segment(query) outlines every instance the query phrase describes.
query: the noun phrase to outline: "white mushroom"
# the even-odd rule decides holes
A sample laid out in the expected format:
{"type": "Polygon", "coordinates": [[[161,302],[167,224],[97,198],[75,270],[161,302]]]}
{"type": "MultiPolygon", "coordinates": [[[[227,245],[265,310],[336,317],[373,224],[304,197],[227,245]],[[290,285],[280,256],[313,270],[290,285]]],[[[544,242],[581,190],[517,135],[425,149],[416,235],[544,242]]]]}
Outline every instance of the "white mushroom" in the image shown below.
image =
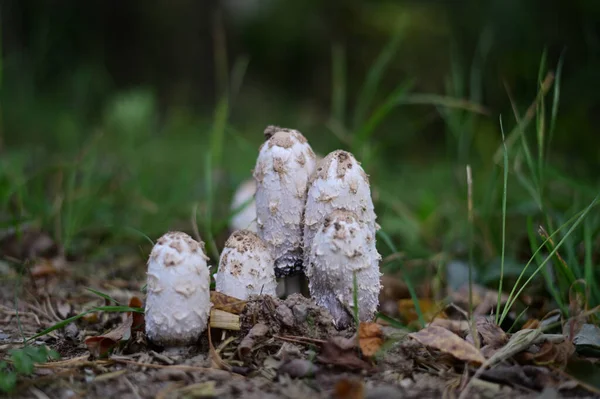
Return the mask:
{"type": "Polygon", "coordinates": [[[256,204],[254,198],[256,190],[256,182],[252,179],[248,179],[241,183],[234,194],[231,206],[231,211],[238,211],[232,218],[230,222],[230,230],[235,231],[245,229],[256,232],[256,224],[254,223],[256,219],[256,204]],[[242,205],[244,209],[239,209],[242,205]]]}
{"type": "Polygon", "coordinates": [[[217,291],[245,301],[251,295],[265,294],[275,296],[277,285],[274,272],[274,261],[265,243],[254,233],[248,230],[240,230],[233,233],[227,241],[220,258],[219,267],[215,277],[217,291]]]}
{"type": "Polygon", "coordinates": [[[341,150],[337,150],[330,153],[318,163],[315,173],[311,176],[307,198],[304,220],[304,229],[303,236],[305,248],[309,248],[319,226],[323,219],[337,209],[344,209],[353,212],[358,216],[360,221],[366,224],[370,234],[374,236],[377,228],[376,217],[372,200],[370,187],[367,175],[351,153],[341,150]]]}
{"type": "Polygon", "coordinates": [[[352,211],[337,210],[325,218],[313,239],[311,247],[307,249],[307,262],[305,266],[305,271],[309,281],[309,287],[311,295],[319,305],[328,309],[332,315],[337,328],[344,328],[351,324],[354,304],[353,296],[354,292],[353,277],[356,273],[357,287],[357,295],[360,321],[368,321],[372,319],[379,303],[379,293],[381,288],[380,279],[379,262],[381,258],[376,249],[373,229],[359,219],[352,211]]]}
{"type": "Polygon", "coordinates": [[[286,129],[273,126],[269,126],[265,131],[266,141],[261,147],[253,174],[257,184],[256,196],[257,228],[259,237],[265,241],[275,260],[275,271],[277,278],[292,274],[302,268],[302,222],[309,178],[315,168],[315,155],[304,136],[296,130],[286,129]]]}
{"type": "Polygon", "coordinates": [[[147,284],[147,296],[145,314],[146,337],[157,344],[165,346],[179,346],[193,344],[206,329],[211,306],[209,286],[210,279],[206,256],[203,250],[203,243],[199,243],[183,232],[169,232],[162,236],[153,247],[148,261],[147,284]]]}

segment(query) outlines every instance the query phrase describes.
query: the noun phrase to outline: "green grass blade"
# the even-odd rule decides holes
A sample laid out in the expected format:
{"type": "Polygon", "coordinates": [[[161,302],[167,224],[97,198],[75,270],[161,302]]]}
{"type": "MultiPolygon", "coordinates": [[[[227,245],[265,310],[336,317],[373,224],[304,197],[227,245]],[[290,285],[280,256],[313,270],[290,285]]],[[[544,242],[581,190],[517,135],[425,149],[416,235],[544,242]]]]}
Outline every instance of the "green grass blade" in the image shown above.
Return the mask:
{"type": "MultiPolygon", "coordinates": [[[[551,252],[538,267],[535,271],[518,290],[515,295],[514,293],[519,281],[515,284],[502,314],[500,321],[501,324],[516,300],[531,281],[554,255],[566,240],[581,223],[590,210],[596,205],[600,196],[596,196],[586,209],[581,212],[573,224],[554,248],[551,252]]],[[[545,247],[547,241],[551,239],[553,235],[558,233],[561,229],[563,227],[571,222],[575,218],[573,218],[561,226],[540,245],[527,264],[525,268],[529,267],[528,266],[541,249],[545,247]]]]}
{"type": "Polygon", "coordinates": [[[363,124],[370,109],[376,93],[384,74],[397,51],[402,37],[402,31],[398,30],[392,37],[380,53],[375,61],[368,71],[367,76],[360,90],[354,113],[353,125],[353,129],[356,130],[363,124]]]}
{"type": "Polygon", "coordinates": [[[502,137],[504,151],[503,152],[503,184],[502,207],[502,224],[501,257],[501,265],[497,304],[495,319],[497,325],[499,321],[501,303],[501,299],[503,287],[506,239],[506,220],[507,198],[508,170],[508,150],[506,146],[504,131],[503,126],[502,119],[500,116],[500,126],[502,137]]]}
{"type": "Polygon", "coordinates": [[[333,119],[344,125],[345,121],[346,93],[346,52],[344,47],[339,44],[334,44],[332,47],[332,94],[331,113],[333,119]]]}
{"type": "MultiPolygon", "coordinates": [[[[565,56],[565,49],[561,53],[557,66],[555,74],[555,82],[554,87],[550,121],[549,134],[547,147],[548,151],[555,131],[556,123],[560,101],[560,94],[561,86],[562,72],[565,56]]],[[[548,158],[546,155],[546,159],[548,158]]]]}
{"type": "Polygon", "coordinates": [[[109,302],[113,302],[118,305],[121,305],[120,302],[106,294],[96,290],[89,287],[85,287],[86,290],[108,301],[109,302]]]}

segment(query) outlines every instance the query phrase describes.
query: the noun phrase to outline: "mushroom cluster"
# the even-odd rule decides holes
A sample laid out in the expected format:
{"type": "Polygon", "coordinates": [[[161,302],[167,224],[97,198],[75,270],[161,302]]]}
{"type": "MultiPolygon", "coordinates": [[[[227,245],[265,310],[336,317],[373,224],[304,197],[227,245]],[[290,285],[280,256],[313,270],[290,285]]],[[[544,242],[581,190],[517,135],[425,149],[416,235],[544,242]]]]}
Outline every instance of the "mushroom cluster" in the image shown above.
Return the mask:
{"type": "Polygon", "coordinates": [[[295,130],[270,126],[265,129],[266,142],[261,145],[253,175],[256,182],[255,207],[258,236],[264,240],[274,259],[275,277],[288,279],[303,270],[309,280],[310,294],[317,302],[330,310],[337,325],[341,327],[348,325],[352,311],[353,284],[353,275],[358,277],[359,319],[363,322],[372,318],[378,305],[378,296],[380,289],[379,255],[376,249],[376,237],[377,225],[368,177],[352,153],[336,149],[318,162],[304,135],[295,130]],[[342,226],[344,231],[333,232],[330,226],[342,226]],[[345,244],[357,250],[347,253],[345,244]]]}
{"type": "MultiPolygon", "coordinates": [[[[351,324],[354,312],[354,297],[358,299],[358,316],[361,322],[371,320],[377,310],[379,293],[381,289],[379,263],[381,258],[376,249],[377,224],[367,175],[351,153],[337,149],[318,161],[306,138],[296,130],[270,126],[265,129],[265,142],[261,145],[253,175],[254,181],[245,181],[234,196],[232,208],[238,211],[231,224],[233,232],[225,244],[215,276],[216,290],[241,300],[260,294],[275,296],[277,292],[277,278],[291,277],[304,271],[309,281],[309,290],[316,303],[328,309],[337,328],[344,328],[351,324]]],[[[207,328],[211,307],[209,286],[210,276],[203,244],[180,232],[169,232],[161,237],[153,248],[148,261],[146,315],[146,332],[149,339],[160,346],[177,346],[194,343],[207,328]]]]}

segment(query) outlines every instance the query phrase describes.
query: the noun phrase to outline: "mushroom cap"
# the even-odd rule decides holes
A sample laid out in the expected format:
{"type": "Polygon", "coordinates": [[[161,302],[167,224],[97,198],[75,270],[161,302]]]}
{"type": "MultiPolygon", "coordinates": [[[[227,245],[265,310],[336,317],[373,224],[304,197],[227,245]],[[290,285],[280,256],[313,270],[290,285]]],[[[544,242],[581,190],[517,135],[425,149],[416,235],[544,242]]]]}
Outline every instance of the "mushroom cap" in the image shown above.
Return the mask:
{"type": "Polygon", "coordinates": [[[256,219],[256,204],[254,198],[256,190],[256,183],[254,179],[247,179],[239,185],[233,196],[231,207],[232,211],[236,210],[243,205],[246,204],[244,208],[240,210],[232,217],[230,224],[230,230],[235,231],[244,229],[256,232],[256,224],[254,223],[256,219]]]}
{"type": "Polygon", "coordinates": [[[359,317],[360,321],[367,321],[372,319],[379,303],[379,293],[381,288],[380,279],[379,262],[381,258],[376,249],[374,231],[353,212],[343,210],[335,210],[324,220],[316,234],[308,251],[306,268],[305,272],[309,280],[309,287],[311,295],[318,304],[328,309],[334,318],[334,322],[339,329],[348,326],[352,320],[351,311],[354,305],[353,295],[354,291],[353,277],[356,272],[358,293],[359,317]]]}
{"type": "Polygon", "coordinates": [[[304,218],[304,229],[303,236],[305,248],[309,248],[316,233],[324,218],[331,214],[334,210],[343,209],[353,212],[357,215],[360,221],[366,223],[372,234],[376,233],[376,218],[368,177],[360,165],[351,153],[341,150],[337,150],[330,153],[318,164],[315,172],[310,179],[304,218]]]}
{"type": "Polygon", "coordinates": [[[298,271],[302,264],[302,236],[303,232],[302,223],[309,178],[316,166],[315,155],[307,141],[301,133],[295,130],[270,126],[265,130],[266,142],[261,146],[253,174],[257,184],[256,194],[257,232],[259,236],[266,244],[275,260],[275,272],[277,277],[288,275],[298,271]]]}
{"type": "Polygon", "coordinates": [[[199,243],[183,232],[169,232],[162,236],[156,243],[153,248],[148,261],[147,284],[147,296],[145,314],[146,334],[151,341],[164,346],[180,346],[194,343],[206,329],[211,306],[209,286],[210,279],[206,256],[203,250],[203,243],[199,243]]]}
{"type": "Polygon", "coordinates": [[[218,271],[215,276],[217,291],[245,301],[251,295],[265,294],[275,296],[277,284],[275,279],[274,266],[274,261],[266,245],[255,233],[248,230],[240,230],[235,232],[229,237],[221,254],[218,271]]]}

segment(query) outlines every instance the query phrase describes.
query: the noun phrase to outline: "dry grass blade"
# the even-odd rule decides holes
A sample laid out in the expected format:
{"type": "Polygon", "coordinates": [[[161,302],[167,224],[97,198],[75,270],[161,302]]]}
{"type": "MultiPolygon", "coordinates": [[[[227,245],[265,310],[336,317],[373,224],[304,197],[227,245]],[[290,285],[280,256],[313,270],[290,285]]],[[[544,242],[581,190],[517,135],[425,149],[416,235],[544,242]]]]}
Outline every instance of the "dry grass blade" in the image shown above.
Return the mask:
{"type": "Polygon", "coordinates": [[[513,335],[505,346],[497,351],[497,352],[481,365],[464,389],[458,399],[463,399],[467,398],[473,381],[479,378],[485,369],[494,365],[502,361],[510,358],[528,348],[537,340],[542,333],[541,329],[530,329],[526,330],[521,330],[513,335]]]}

